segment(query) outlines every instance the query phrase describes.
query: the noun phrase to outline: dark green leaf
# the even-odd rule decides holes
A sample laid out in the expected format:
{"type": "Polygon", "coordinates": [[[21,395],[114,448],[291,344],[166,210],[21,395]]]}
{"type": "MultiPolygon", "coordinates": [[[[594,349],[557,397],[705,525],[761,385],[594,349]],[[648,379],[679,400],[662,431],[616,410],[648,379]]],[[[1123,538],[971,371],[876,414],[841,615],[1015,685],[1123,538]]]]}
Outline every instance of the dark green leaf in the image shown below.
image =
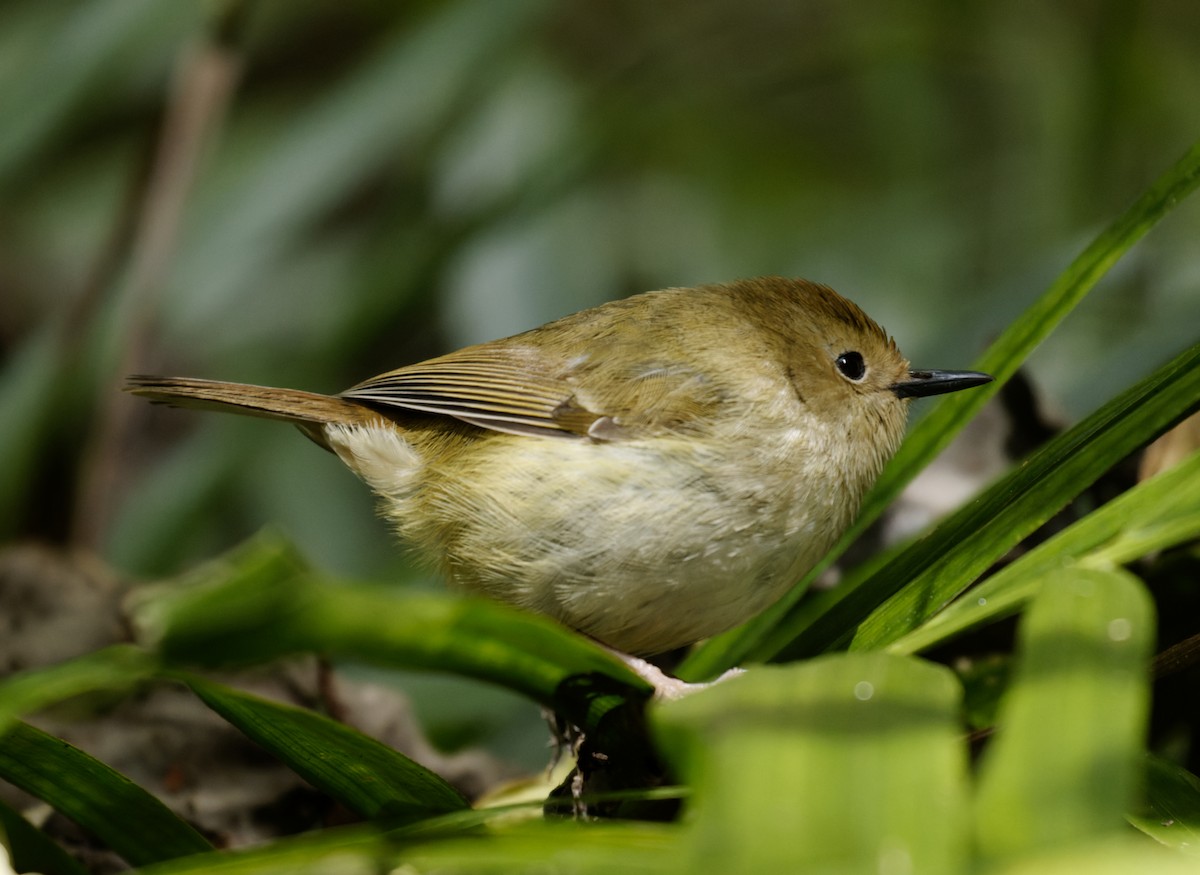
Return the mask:
{"type": "Polygon", "coordinates": [[[247,167],[239,184],[219,206],[193,244],[181,251],[176,274],[186,278],[188,293],[197,299],[226,294],[242,287],[275,259],[284,260],[290,246],[300,246],[313,222],[333,208],[371,172],[422,146],[459,106],[464,94],[477,87],[489,69],[545,8],[545,0],[470,0],[429,6],[416,28],[400,27],[380,41],[378,49],[364,58],[358,67],[322,94],[263,156],[261,162],[247,167]]]}
{"type": "Polygon", "coordinates": [[[407,822],[467,808],[467,803],[455,789],[431,771],[364,734],[314,712],[276,703],[197,678],[186,678],[188,685],[209,707],[279,759],[308,782],[365,817],[407,822]]]}
{"type": "Polygon", "coordinates": [[[822,632],[841,635],[860,618],[853,614],[895,592],[860,625],[851,644],[856,649],[883,647],[915,628],[975,580],[984,571],[1116,463],[1163,432],[1200,405],[1200,347],[1199,343],[1050,443],[965,508],[950,517],[888,567],[863,584],[829,618],[811,630],[818,641],[822,632]]]}
{"type": "MultiPolygon", "coordinates": [[[[86,875],[86,870],[45,834],[31,824],[15,810],[0,800],[0,844],[9,847],[12,869],[16,872],[36,872],[42,875],[86,875]]],[[[0,849],[0,872],[4,872],[2,851],[0,849]]]]}
{"type": "Polygon", "coordinates": [[[888,645],[890,651],[912,653],[938,644],[967,629],[1011,614],[1035,594],[1048,572],[1076,561],[1094,568],[1122,565],[1155,550],[1161,550],[1200,536],[1200,453],[1188,460],[1139,485],[1095,511],[1011,563],[970,591],[970,598],[958,600],[924,624],[888,645]]]}
{"type": "Polygon", "coordinates": [[[156,798],[111,768],[69,744],[24,723],[18,723],[0,739],[0,778],[41,799],[80,825],[132,865],[143,865],[211,850],[212,846],[193,828],[175,815],[156,798]]]}
{"type": "Polygon", "coordinates": [[[28,168],[55,133],[65,125],[101,84],[111,84],[120,61],[128,62],[130,52],[145,53],[147,35],[166,41],[178,39],[202,21],[199,8],[180,7],[177,15],[163,16],[154,0],[99,0],[70,9],[55,37],[36,54],[38,65],[25,76],[9,80],[9,86],[0,96],[0,114],[9,121],[0,144],[0,185],[6,185],[28,168]]]}

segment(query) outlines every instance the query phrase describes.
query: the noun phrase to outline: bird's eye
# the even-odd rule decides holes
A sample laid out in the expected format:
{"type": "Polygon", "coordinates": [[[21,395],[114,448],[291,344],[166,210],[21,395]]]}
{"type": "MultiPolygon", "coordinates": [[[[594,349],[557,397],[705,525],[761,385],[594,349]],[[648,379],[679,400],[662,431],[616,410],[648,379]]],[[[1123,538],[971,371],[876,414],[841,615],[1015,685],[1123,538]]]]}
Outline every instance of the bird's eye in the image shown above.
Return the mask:
{"type": "Polygon", "coordinates": [[[866,375],[866,365],[861,354],[855,351],[848,351],[839,355],[835,361],[836,367],[843,376],[854,382],[860,382],[866,375]]]}

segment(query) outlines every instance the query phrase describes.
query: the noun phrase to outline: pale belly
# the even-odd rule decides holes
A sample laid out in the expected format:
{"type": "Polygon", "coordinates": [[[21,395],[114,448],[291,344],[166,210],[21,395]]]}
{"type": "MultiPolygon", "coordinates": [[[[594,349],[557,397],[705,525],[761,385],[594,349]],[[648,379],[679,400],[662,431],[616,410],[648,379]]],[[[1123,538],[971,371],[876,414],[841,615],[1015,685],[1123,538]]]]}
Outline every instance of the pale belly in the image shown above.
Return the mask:
{"type": "MultiPolygon", "coordinates": [[[[850,506],[832,499],[840,485],[815,478],[805,448],[785,443],[731,452],[727,442],[706,453],[682,437],[671,447],[658,438],[653,442],[598,443],[549,439],[489,443],[472,462],[477,475],[451,477],[419,462],[399,479],[394,466],[368,464],[361,440],[354,439],[357,471],[383,496],[385,509],[401,536],[436,559],[457,586],[551,616],[617,649],[645,656],[682,646],[734,626],[767,607],[820,558],[849,521],[850,506]]],[[[415,462],[410,448],[400,455],[415,462]]]]}

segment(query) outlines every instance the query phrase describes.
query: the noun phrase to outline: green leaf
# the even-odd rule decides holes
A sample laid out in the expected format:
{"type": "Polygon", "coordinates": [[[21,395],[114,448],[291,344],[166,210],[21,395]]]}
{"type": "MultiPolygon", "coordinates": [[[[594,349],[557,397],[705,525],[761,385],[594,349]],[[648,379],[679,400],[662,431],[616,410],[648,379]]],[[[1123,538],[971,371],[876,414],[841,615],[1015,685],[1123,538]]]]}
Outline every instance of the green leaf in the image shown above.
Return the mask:
{"type": "MultiPolygon", "coordinates": [[[[946,520],[891,565],[865,583],[820,625],[827,634],[842,631],[859,619],[847,606],[861,611],[884,596],[895,593],[862,622],[853,638],[853,649],[879,648],[893,642],[930,617],[1012,548],[1120,460],[1161,434],[1200,405],[1200,348],[1197,344],[1054,440],[986,490],[984,494],[946,520]]],[[[814,624],[813,635],[819,642],[821,633],[814,624]]]]}
{"type": "Polygon", "coordinates": [[[1200,778],[1168,760],[1149,754],[1144,762],[1146,767],[1144,787],[1146,802],[1144,807],[1127,818],[1131,824],[1160,842],[1194,857],[1200,856],[1200,778]]]}
{"type": "Polygon", "coordinates": [[[129,645],[116,645],[48,668],[31,670],[9,677],[0,683],[0,737],[18,718],[48,706],[79,695],[101,691],[123,691],[154,677],[158,669],[157,661],[143,650],[129,645]]]}
{"type": "Polygon", "coordinates": [[[1196,866],[1194,861],[1161,847],[1123,837],[1091,842],[1065,850],[1057,850],[1031,855],[986,868],[987,875],[1109,875],[1195,875],[1196,866]]]}
{"type": "Polygon", "coordinates": [[[663,749],[695,789],[684,871],[799,872],[811,871],[957,873],[963,871],[968,847],[966,811],[966,757],[958,722],[960,688],[951,671],[921,660],[877,653],[832,655],[785,667],[756,667],[699,695],[653,707],[651,716],[663,749]]]}
{"type": "Polygon", "coordinates": [[[697,648],[680,668],[680,676],[695,680],[710,677],[744,661],[763,661],[779,655],[820,616],[851,595],[850,589],[839,588],[826,598],[798,604],[809,585],[844,552],[991,397],[1127,250],[1200,184],[1200,142],[1195,145],[1083,251],[1040,298],[1002,333],[974,367],[997,377],[990,385],[944,397],[911,433],[865,499],[858,518],[827,556],[775,605],[741,627],[714,638],[697,648]]]}
{"type": "Polygon", "coordinates": [[[313,785],[367,818],[384,818],[402,823],[469,808],[465,800],[453,787],[431,771],[362,733],[314,712],[265,700],[212,682],[193,677],[185,679],[191,689],[217,713],[313,785]]]}
{"type": "Polygon", "coordinates": [[[395,587],[324,582],[305,569],[288,546],[273,537],[258,538],[206,569],[184,590],[144,601],[138,612],[150,627],[164,658],[177,663],[210,666],[244,665],[302,651],[315,651],[384,666],[444,671],[501,684],[563,713],[578,725],[593,729],[649,697],[652,688],[607,650],[544,617],[527,614],[487,600],[406,592],[395,587]]]}
{"type": "Polygon", "coordinates": [[[426,843],[410,848],[403,848],[395,857],[402,862],[401,871],[471,875],[525,873],[529,872],[572,873],[579,875],[609,875],[615,873],[634,875],[695,871],[679,867],[684,855],[681,830],[674,826],[628,822],[615,824],[529,823],[494,832],[484,841],[475,836],[426,843]]]}
{"type": "MultiPolygon", "coordinates": [[[[15,810],[0,800],[0,846],[6,846],[10,850],[11,867],[13,872],[37,872],[43,875],[86,875],[86,870],[45,834],[31,824],[15,810]]],[[[0,872],[4,872],[3,848],[0,847],[0,872]]]]}
{"type": "Polygon", "coordinates": [[[1013,682],[1001,708],[996,736],[981,763],[976,806],[976,833],[979,849],[990,857],[1006,857],[1083,842],[1121,831],[1137,790],[1149,701],[1148,659],[1151,651],[1154,625],[1153,605],[1141,582],[1126,572],[1075,568],[1049,575],[1024,617],[1013,682]]]}
{"type": "Polygon", "coordinates": [[[137,866],[211,850],[212,846],[191,826],[177,817],[156,798],[113,769],[65,742],[24,723],[18,723],[0,739],[0,778],[41,799],[88,831],[132,865],[137,866]]]}
{"type": "Polygon", "coordinates": [[[611,873],[663,873],[679,871],[681,830],[672,825],[633,823],[608,824],[524,822],[499,825],[486,832],[440,834],[435,837],[412,836],[408,829],[383,833],[357,828],[332,829],[280,840],[266,847],[201,855],[138,870],[144,875],[191,875],[197,873],[228,875],[282,875],[395,872],[412,873],[462,873],[472,875],[535,872],[607,875],[611,873]]]}
{"type": "Polygon", "coordinates": [[[921,626],[888,645],[891,652],[913,653],[941,643],[968,629],[1010,615],[1035,594],[1048,572],[1075,562],[1098,568],[1111,567],[1130,562],[1152,551],[1161,550],[1200,536],[1200,454],[1195,454],[1187,460],[1138,485],[1082,519],[1024,555],[971,590],[970,597],[953,602],[921,626]]]}

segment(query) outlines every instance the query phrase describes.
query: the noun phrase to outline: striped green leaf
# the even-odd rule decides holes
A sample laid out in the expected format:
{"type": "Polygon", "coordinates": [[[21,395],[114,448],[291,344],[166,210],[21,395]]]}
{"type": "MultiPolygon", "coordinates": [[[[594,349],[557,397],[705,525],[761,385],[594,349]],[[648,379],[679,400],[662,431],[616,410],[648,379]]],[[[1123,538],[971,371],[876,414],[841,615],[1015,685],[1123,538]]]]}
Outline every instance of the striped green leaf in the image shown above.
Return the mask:
{"type": "Polygon", "coordinates": [[[0,778],[41,799],[85,829],[132,865],[139,866],[211,850],[212,846],[193,828],[174,814],[158,799],[103,763],[69,744],[27,724],[17,723],[0,741],[0,778]]]}
{"type": "Polygon", "coordinates": [[[314,712],[262,699],[194,676],[186,682],[204,703],[314,786],[366,817],[404,823],[468,808],[465,800],[455,789],[431,771],[362,733],[314,712]]]}

